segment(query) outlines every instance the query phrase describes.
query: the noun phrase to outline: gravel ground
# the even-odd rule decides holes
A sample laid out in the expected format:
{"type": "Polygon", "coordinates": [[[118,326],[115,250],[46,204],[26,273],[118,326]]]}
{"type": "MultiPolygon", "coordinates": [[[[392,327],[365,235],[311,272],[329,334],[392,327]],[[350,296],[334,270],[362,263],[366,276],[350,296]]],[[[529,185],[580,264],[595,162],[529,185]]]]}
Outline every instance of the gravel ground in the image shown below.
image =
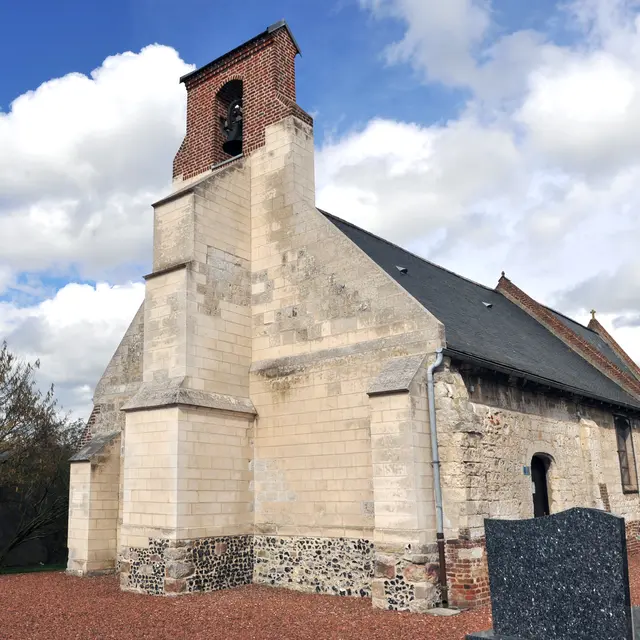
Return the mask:
{"type": "MultiPolygon", "coordinates": [[[[0,639],[5,640],[105,640],[109,639],[200,640],[363,640],[464,640],[465,633],[489,628],[491,624],[489,608],[466,612],[454,617],[440,618],[424,615],[373,610],[369,599],[308,595],[282,589],[252,586],[203,595],[163,598],[121,592],[115,577],[81,579],[68,576],[63,573],[34,573],[0,577],[0,639]]],[[[631,589],[633,602],[640,605],[640,553],[630,558],[631,589]]]]}

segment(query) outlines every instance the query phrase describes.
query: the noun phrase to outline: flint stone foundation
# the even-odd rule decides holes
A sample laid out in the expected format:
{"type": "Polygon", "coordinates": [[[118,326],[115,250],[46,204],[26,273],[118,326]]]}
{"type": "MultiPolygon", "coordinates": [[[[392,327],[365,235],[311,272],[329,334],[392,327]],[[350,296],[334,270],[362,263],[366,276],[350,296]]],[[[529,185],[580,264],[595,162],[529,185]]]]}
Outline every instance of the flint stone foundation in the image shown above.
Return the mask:
{"type": "Polygon", "coordinates": [[[124,551],[119,562],[121,586],[124,590],[141,592],[154,595],[171,595],[184,593],[205,592],[245,585],[252,583],[254,560],[253,536],[247,535],[177,541],[150,539],[148,548],[130,548],[124,551]]]}

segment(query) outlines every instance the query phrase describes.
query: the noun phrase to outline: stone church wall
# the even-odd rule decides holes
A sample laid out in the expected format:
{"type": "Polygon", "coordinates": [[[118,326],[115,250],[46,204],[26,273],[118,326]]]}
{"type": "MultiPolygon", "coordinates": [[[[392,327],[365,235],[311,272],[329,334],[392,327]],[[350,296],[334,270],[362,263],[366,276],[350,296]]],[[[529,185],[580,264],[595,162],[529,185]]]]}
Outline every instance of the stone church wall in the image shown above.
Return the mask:
{"type": "MultiPolygon", "coordinates": [[[[255,580],[269,584],[297,584],[301,588],[326,592],[370,593],[373,580],[371,549],[390,543],[403,554],[406,544],[424,541],[427,529],[433,531],[433,515],[424,514],[419,524],[413,514],[418,508],[412,489],[432,468],[420,468],[421,478],[409,477],[403,486],[393,473],[374,473],[373,468],[394,465],[400,476],[405,476],[409,442],[404,442],[401,459],[386,460],[389,450],[395,451],[393,430],[372,439],[371,419],[374,408],[366,389],[389,359],[408,355],[433,353],[442,343],[442,325],[332,225],[314,206],[312,129],[291,118],[267,128],[265,149],[252,155],[252,273],[253,363],[251,369],[251,397],[258,414],[254,434],[255,528],[259,541],[255,580]],[[328,545],[341,545],[347,567],[371,567],[370,571],[349,572],[352,578],[336,575],[331,552],[319,567],[319,558],[306,551],[328,545]],[[279,549],[292,550],[283,562],[275,553],[279,549]],[[388,494],[384,501],[377,502],[376,491],[388,494]]],[[[421,432],[426,432],[427,415],[424,408],[418,420],[421,432]]]]}
{"type": "MultiPolygon", "coordinates": [[[[609,509],[617,515],[624,516],[631,525],[640,519],[640,499],[638,494],[623,494],[613,416],[605,410],[581,405],[551,393],[534,393],[509,384],[495,376],[465,373],[447,363],[444,371],[436,374],[436,406],[442,467],[445,525],[448,550],[448,571],[454,578],[449,590],[453,601],[460,604],[467,602],[480,603],[488,598],[483,521],[485,517],[516,519],[533,517],[531,478],[523,473],[535,453],[547,454],[552,460],[548,473],[550,510],[556,512],[577,506],[609,509]],[[606,505],[602,495],[609,497],[606,505]]],[[[640,443],[636,429],[634,436],[636,451],[640,443]]]]}

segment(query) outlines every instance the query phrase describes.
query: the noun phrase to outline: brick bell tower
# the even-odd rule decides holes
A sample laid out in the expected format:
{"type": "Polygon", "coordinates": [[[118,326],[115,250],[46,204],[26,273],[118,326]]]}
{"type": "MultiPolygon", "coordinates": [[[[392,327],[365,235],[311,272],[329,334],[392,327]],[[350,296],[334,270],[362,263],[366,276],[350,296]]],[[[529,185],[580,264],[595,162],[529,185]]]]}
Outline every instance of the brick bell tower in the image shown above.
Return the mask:
{"type": "MultiPolygon", "coordinates": [[[[287,24],[281,21],[237,48],[182,78],[188,95],[186,136],[173,161],[173,192],[154,204],[153,271],[145,277],[144,331],[141,384],[121,408],[126,418],[120,446],[121,457],[119,522],[112,522],[114,540],[104,543],[116,547],[122,588],[146,593],[173,594],[230,587],[252,582],[254,562],[254,423],[261,410],[252,400],[250,371],[259,331],[252,285],[272,258],[275,240],[264,233],[278,219],[281,226],[314,206],[313,148],[312,120],[295,102],[295,57],[300,52],[287,24]]],[[[83,538],[91,538],[91,526],[99,527],[103,539],[107,525],[90,517],[85,527],[78,521],[83,538]]],[[[90,544],[74,552],[78,568],[92,549],[90,544]]]]}
{"type": "Polygon", "coordinates": [[[270,125],[293,115],[311,126],[313,120],[296,104],[295,59],[300,50],[286,22],[282,21],[271,26],[264,32],[201,68],[180,78],[187,90],[187,132],[173,162],[173,177],[175,181],[186,181],[233,157],[223,149],[225,138],[224,123],[227,118],[229,106],[235,101],[241,101],[243,127],[241,153],[247,156],[265,144],[265,130],[270,125]]]}

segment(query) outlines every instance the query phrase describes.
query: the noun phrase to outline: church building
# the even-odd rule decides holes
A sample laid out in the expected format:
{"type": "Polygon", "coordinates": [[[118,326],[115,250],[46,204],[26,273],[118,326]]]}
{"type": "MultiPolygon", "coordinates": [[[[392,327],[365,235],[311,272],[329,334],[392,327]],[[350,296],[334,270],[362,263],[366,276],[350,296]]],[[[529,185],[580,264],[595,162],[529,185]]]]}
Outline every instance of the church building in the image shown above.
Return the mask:
{"type": "Polygon", "coordinates": [[[299,49],[287,23],[281,22],[182,79],[187,93],[187,132],[173,162],[173,190],[154,204],[153,262],[143,302],[97,386],[84,445],[71,461],[68,572],[82,576],[117,571],[122,589],[166,596],[256,583],[316,593],[371,597],[375,607],[421,612],[440,603],[473,607],[489,601],[483,519],[540,517],[576,506],[600,508],[625,517],[630,548],[640,547],[640,503],[634,446],[640,414],[640,369],[594,317],[587,327],[535,301],[502,274],[495,288],[486,288],[315,207],[313,119],[296,103],[295,62],[299,49]]]}

